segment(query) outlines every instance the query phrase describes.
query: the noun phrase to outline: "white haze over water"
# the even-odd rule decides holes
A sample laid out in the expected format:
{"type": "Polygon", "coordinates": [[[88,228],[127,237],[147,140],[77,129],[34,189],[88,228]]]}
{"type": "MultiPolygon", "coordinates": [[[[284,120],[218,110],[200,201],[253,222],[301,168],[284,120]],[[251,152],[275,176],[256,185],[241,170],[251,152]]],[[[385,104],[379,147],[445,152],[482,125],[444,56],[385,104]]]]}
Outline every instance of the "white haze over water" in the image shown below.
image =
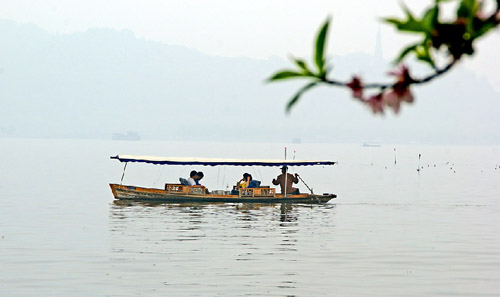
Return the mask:
{"type": "MultiPolygon", "coordinates": [[[[56,0],[37,1],[31,0],[3,0],[0,18],[9,19],[21,22],[33,23],[50,32],[66,34],[85,31],[91,28],[113,28],[119,30],[130,30],[139,37],[172,45],[180,45],[195,49],[209,55],[266,59],[272,56],[287,58],[290,54],[306,57],[311,54],[313,37],[320,25],[330,14],[333,18],[330,36],[329,53],[336,55],[344,55],[355,52],[370,53],[376,42],[376,35],[378,31],[382,32],[384,57],[388,60],[392,60],[404,45],[414,39],[410,36],[398,34],[389,26],[379,22],[382,17],[397,16],[402,17],[402,10],[398,1],[390,0],[370,1],[366,0],[342,1],[315,0],[311,1],[293,1],[279,0],[275,1],[255,0],[232,1],[222,0],[163,1],[159,0],[130,1],[116,0],[105,1],[89,0],[85,1],[79,0],[60,1],[56,0]]],[[[464,64],[478,75],[487,77],[496,90],[500,92],[500,81],[496,72],[500,65],[500,61],[497,57],[496,50],[500,44],[500,33],[494,33],[478,43],[478,55],[464,64]]],[[[407,0],[403,3],[420,15],[433,1],[407,0]]],[[[494,1],[486,1],[488,8],[494,1]]],[[[448,6],[450,11],[444,11],[445,15],[453,10],[448,6]]]]}
{"type": "MultiPolygon", "coordinates": [[[[500,112],[499,77],[500,61],[497,57],[500,39],[497,31],[478,43],[476,56],[463,62],[456,70],[433,83],[413,89],[418,101],[412,106],[403,106],[401,116],[374,117],[363,107],[352,101],[347,90],[326,87],[307,93],[288,117],[284,113],[285,104],[302,83],[265,84],[264,80],[279,69],[290,67],[288,55],[309,58],[315,33],[327,16],[333,16],[327,52],[334,65],[333,75],[340,80],[349,80],[352,74],[359,74],[368,81],[385,80],[390,61],[413,37],[397,34],[390,26],[379,23],[379,19],[388,16],[403,16],[399,1],[262,1],[159,1],[155,0],[137,1],[55,1],[3,0],[0,15],[0,101],[4,107],[0,111],[0,137],[98,138],[109,139],[116,133],[124,134],[130,131],[144,139],[204,141],[256,141],[351,142],[482,144],[500,144],[500,124],[497,116],[500,112]]],[[[432,1],[409,0],[404,3],[418,14],[432,1]]],[[[429,70],[413,67],[414,73],[423,74],[429,70]]]]}
{"type": "MultiPolygon", "coordinates": [[[[389,143],[486,144],[500,144],[500,128],[498,117],[500,110],[499,95],[485,79],[481,79],[465,68],[460,67],[435,82],[413,89],[417,99],[414,105],[404,105],[400,115],[373,116],[367,108],[353,101],[348,90],[336,88],[319,88],[306,94],[288,116],[284,112],[285,104],[302,83],[297,82],[265,84],[263,80],[279,69],[289,66],[289,62],[278,57],[263,60],[250,58],[237,58],[210,56],[188,48],[139,39],[129,31],[119,32],[113,29],[94,29],[84,32],[68,34],[53,34],[31,24],[0,20],[0,37],[4,42],[0,50],[0,100],[3,104],[0,114],[0,137],[59,138],[92,138],[109,139],[117,133],[125,134],[129,131],[138,138],[163,140],[194,141],[288,142],[292,140],[307,142],[361,143],[366,142],[389,143]]],[[[371,54],[357,53],[333,57],[335,75],[347,81],[354,70],[363,69],[363,77],[384,79],[380,72],[388,63],[381,54],[379,42],[371,54]]],[[[413,68],[414,71],[424,73],[423,69],[413,68]]]]}

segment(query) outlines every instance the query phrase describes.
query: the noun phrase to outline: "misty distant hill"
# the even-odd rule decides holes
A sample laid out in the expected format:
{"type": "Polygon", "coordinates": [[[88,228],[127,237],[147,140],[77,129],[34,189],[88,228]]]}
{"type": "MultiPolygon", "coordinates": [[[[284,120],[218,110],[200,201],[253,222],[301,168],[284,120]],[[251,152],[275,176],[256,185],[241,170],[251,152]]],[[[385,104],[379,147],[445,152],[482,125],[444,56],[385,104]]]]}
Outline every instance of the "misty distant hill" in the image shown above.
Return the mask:
{"type": "MultiPolygon", "coordinates": [[[[480,80],[467,70],[461,68],[426,86],[416,88],[417,103],[410,107],[404,106],[400,116],[375,117],[362,106],[354,102],[346,90],[325,87],[306,94],[289,116],[284,115],[284,105],[301,83],[264,84],[264,80],[277,70],[289,67],[289,62],[275,56],[266,60],[209,56],[192,49],[139,39],[132,32],[107,29],[95,29],[68,35],[50,34],[33,25],[1,20],[0,25],[0,122],[0,137],[63,137],[111,139],[113,134],[131,132],[140,134],[143,139],[236,141],[290,141],[295,138],[304,141],[362,142],[367,141],[390,142],[483,143],[500,143],[500,97],[485,80],[480,80]]],[[[345,57],[332,57],[336,78],[348,79],[351,73],[361,74],[369,80],[382,79],[388,63],[377,57],[364,54],[353,54],[345,57]]]]}

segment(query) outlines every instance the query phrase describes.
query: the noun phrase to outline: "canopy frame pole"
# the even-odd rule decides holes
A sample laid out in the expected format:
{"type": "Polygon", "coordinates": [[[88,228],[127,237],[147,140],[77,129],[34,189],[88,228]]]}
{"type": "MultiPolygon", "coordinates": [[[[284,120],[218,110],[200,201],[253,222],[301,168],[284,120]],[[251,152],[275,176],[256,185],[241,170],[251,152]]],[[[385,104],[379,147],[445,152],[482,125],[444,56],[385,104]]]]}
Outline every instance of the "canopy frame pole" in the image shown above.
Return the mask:
{"type": "MultiPolygon", "coordinates": [[[[285,185],[284,189],[285,187],[284,196],[286,199],[287,195],[287,179],[288,171],[288,167],[287,165],[283,165],[285,169],[285,174],[284,172],[285,178],[285,185]]],[[[287,147],[285,147],[284,152],[285,153],[284,155],[284,159],[286,162],[287,152],[287,147]]]]}
{"type": "Polygon", "coordinates": [[[121,186],[123,181],[123,180],[125,173],[125,172],[128,162],[125,162],[125,163],[121,179],[120,184],[121,186]]]}
{"type": "Polygon", "coordinates": [[[284,196],[286,199],[287,195],[287,179],[288,171],[289,170],[285,169],[285,174],[284,172],[285,176],[285,185],[284,189],[285,187],[284,196]]]}

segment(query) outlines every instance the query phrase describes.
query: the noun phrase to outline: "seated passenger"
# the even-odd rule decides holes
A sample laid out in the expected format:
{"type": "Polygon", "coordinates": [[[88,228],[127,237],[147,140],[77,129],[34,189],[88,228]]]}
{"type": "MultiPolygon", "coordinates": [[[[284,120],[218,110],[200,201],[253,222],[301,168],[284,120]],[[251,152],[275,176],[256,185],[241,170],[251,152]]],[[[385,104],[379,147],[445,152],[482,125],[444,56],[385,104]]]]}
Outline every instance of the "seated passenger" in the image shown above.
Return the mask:
{"type": "Polygon", "coordinates": [[[197,172],[195,180],[196,184],[197,185],[201,185],[200,182],[200,181],[204,176],[203,172],[199,171],[201,172],[197,172]]]}
{"type": "Polygon", "coordinates": [[[249,187],[252,188],[256,188],[260,187],[261,183],[261,181],[256,180],[252,180],[249,187]]]}
{"type": "Polygon", "coordinates": [[[180,177],[179,180],[180,183],[185,186],[189,186],[190,185],[187,179],[180,177]]]}
{"type": "Polygon", "coordinates": [[[238,181],[236,185],[236,188],[247,188],[250,183],[250,182],[252,179],[251,175],[247,173],[244,173],[243,176],[243,178],[238,181]]]}
{"type": "MultiPolygon", "coordinates": [[[[196,185],[203,186],[200,184],[200,180],[203,179],[204,175],[202,171],[196,173],[196,178],[194,178],[194,179],[196,183],[196,185]]],[[[209,192],[207,188],[206,190],[206,194],[209,194],[209,192]]]]}
{"type": "Polygon", "coordinates": [[[190,172],[190,176],[187,181],[188,181],[189,185],[192,186],[196,185],[197,184],[196,180],[197,176],[198,173],[194,170],[190,172]]]}
{"type": "Polygon", "coordinates": [[[254,188],[259,187],[261,182],[256,180],[253,180],[252,176],[248,173],[244,173],[242,179],[238,181],[237,185],[235,186],[238,188],[254,188]]]}

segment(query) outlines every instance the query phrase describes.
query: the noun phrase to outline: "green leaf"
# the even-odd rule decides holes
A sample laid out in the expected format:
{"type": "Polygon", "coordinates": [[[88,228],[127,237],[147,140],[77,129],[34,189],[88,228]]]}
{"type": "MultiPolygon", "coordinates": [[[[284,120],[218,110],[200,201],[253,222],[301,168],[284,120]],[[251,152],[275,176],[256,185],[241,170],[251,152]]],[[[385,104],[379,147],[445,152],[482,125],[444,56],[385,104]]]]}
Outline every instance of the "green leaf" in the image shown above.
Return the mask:
{"type": "Polygon", "coordinates": [[[301,77],[306,76],[302,73],[290,70],[285,70],[276,73],[267,80],[270,81],[274,81],[287,79],[301,77]]]}
{"type": "Polygon", "coordinates": [[[395,25],[397,27],[403,24],[404,22],[398,19],[392,18],[383,18],[385,19],[381,19],[385,22],[395,25]]]}
{"type": "Polygon", "coordinates": [[[475,31],[472,37],[474,39],[475,39],[480,37],[489,31],[497,26],[497,23],[493,20],[489,20],[487,21],[482,23],[480,28],[475,31]]]}
{"type": "Polygon", "coordinates": [[[394,64],[398,64],[410,53],[416,50],[417,46],[421,45],[418,42],[417,44],[413,44],[409,46],[404,49],[403,50],[398,57],[394,62],[394,64]]]}
{"type": "Polygon", "coordinates": [[[435,6],[426,11],[421,21],[422,26],[423,26],[428,34],[431,34],[435,27],[436,26],[434,25],[438,23],[439,9],[439,8],[436,4],[435,6]]]}
{"type": "Polygon", "coordinates": [[[476,14],[478,7],[478,5],[477,0],[461,0],[456,13],[458,19],[459,18],[463,18],[470,19],[476,14]]]}
{"type": "Polygon", "coordinates": [[[427,28],[423,25],[421,21],[416,21],[411,14],[409,14],[407,20],[405,20],[405,21],[392,18],[388,18],[384,19],[385,22],[393,24],[400,31],[414,32],[416,33],[427,32],[427,28]]]}
{"type": "Polygon", "coordinates": [[[417,59],[427,63],[433,68],[435,68],[435,64],[430,51],[429,47],[426,46],[424,40],[424,45],[421,44],[416,47],[415,51],[417,59]]]}
{"type": "Polygon", "coordinates": [[[320,76],[324,76],[325,72],[324,65],[325,60],[324,55],[327,34],[330,21],[330,18],[328,18],[323,25],[318,33],[316,41],[315,52],[315,63],[318,69],[320,76]]]}
{"type": "Polygon", "coordinates": [[[292,110],[291,109],[298,101],[303,94],[304,93],[311,88],[317,85],[319,83],[317,82],[313,82],[311,83],[310,83],[301,88],[295,95],[288,103],[286,107],[286,113],[288,113],[292,110]]]}
{"type": "Polygon", "coordinates": [[[414,17],[411,11],[407,7],[403,5],[402,8],[406,15],[406,20],[401,20],[393,18],[387,18],[383,20],[386,22],[394,25],[399,31],[403,31],[417,33],[424,33],[428,35],[432,34],[435,26],[438,22],[439,7],[436,3],[434,6],[427,10],[422,19],[420,20],[414,17]]]}
{"type": "Polygon", "coordinates": [[[292,58],[295,63],[302,71],[302,73],[309,75],[312,74],[307,65],[305,61],[301,59],[299,59],[292,57],[292,58]]]}
{"type": "Polygon", "coordinates": [[[405,31],[418,32],[424,32],[425,30],[424,26],[423,26],[422,22],[416,19],[408,8],[404,5],[403,4],[403,9],[406,14],[407,18],[406,22],[402,24],[401,25],[398,29],[401,30],[405,31]]]}
{"type": "Polygon", "coordinates": [[[480,7],[480,4],[478,0],[461,0],[456,13],[457,17],[457,19],[465,19],[466,23],[466,29],[468,33],[472,36],[474,35],[474,19],[480,7]]]}

